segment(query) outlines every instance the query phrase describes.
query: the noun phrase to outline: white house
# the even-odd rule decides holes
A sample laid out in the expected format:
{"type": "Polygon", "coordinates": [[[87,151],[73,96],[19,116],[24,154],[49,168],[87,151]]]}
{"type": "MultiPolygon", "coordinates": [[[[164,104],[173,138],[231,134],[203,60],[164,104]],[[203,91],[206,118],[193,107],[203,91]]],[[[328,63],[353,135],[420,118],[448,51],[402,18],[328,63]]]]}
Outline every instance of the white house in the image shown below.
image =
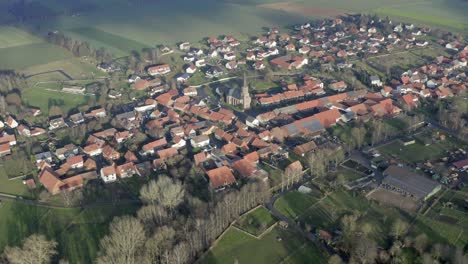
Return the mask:
{"type": "Polygon", "coordinates": [[[191,144],[194,148],[198,148],[208,146],[210,144],[210,140],[208,136],[206,135],[198,135],[200,136],[193,137],[191,140],[191,144]]]}
{"type": "Polygon", "coordinates": [[[183,139],[177,136],[173,139],[174,143],[173,145],[172,143],[172,147],[175,148],[179,149],[185,147],[186,145],[186,140],[183,139]]]}
{"type": "Polygon", "coordinates": [[[105,183],[113,182],[117,180],[117,175],[115,167],[112,164],[111,166],[103,167],[100,171],[100,175],[102,179],[105,183]]]}
{"type": "Polygon", "coordinates": [[[205,59],[200,59],[196,61],[195,64],[196,67],[202,67],[206,66],[206,62],[205,59]]]}
{"type": "Polygon", "coordinates": [[[190,66],[186,68],[186,73],[191,74],[195,73],[197,71],[197,67],[194,65],[190,65],[190,66]]]}
{"type": "Polygon", "coordinates": [[[17,127],[18,127],[19,124],[18,123],[13,117],[9,116],[8,117],[6,121],[7,126],[13,129],[17,127]]]}
{"type": "Polygon", "coordinates": [[[372,86],[373,85],[378,86],[382,86],[382,83],[379,77],[377,76],[371,76],[370,78],[372,86]]]}

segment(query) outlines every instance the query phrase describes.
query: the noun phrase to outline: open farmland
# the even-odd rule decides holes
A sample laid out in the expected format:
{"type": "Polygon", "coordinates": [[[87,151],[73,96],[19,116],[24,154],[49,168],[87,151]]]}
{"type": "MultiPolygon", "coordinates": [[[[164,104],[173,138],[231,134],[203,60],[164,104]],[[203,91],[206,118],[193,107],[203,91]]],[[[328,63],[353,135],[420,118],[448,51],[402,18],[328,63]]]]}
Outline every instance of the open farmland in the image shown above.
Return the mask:
{"type": "Polygon", "coordinates": [[[20,29],[14,27],[4,26],[0,26],[0,49],[5,48],[24,45],[41,42],[42,40],[20,29]]]}
{"type": "Polygon", "coordinates": [[[66,58],[70,58],[72,56],[67,51],[59,47],[43,42],[41,43],[37,43],[6,48],[0,48],[0,69],[13,69],[17,70],[34,65],[45,64],[51,62],[51,61],[62,60],[66,58]]]}

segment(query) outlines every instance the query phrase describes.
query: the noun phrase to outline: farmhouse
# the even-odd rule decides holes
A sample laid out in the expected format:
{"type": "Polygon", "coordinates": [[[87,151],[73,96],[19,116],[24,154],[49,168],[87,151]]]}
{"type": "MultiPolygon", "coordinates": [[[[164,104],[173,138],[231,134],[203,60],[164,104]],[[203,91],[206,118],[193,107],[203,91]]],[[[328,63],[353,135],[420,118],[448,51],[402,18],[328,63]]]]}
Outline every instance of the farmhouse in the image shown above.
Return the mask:
{"type": "Polygon", "coordinates": [[[423,176],[408,170],[408,169],[393,165],[386,169],[383,173],[385,177],[382,183],[382,187],[389,190],[399,193],[404,196],[408,196],[414,199],[419,201],[427,199],[436,193],[441,189],[441,185],[438,183],[423,176]]]}
{"type": "Polygon", "coordinates": [[[295,69],[299,69],[308,64],[308,59],[300,56],[284,55],[286,56],[279,57],[272,60],[271,59],[271,64],[280,68],[284,68],[290,70],[295,69]]]}

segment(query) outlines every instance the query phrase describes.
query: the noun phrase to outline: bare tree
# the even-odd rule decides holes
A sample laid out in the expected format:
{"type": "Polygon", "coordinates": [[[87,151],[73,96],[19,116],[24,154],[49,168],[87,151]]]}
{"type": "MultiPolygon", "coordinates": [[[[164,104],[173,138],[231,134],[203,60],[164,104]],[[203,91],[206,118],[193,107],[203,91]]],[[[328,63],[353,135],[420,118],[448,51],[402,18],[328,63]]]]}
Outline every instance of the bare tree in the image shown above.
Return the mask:
{"type": "Polygon", "coordinates": [[[370,263],[374,263],[375,260],[377,256],[377,246],[376,242],[365,237],[360,237],[360,238],[356,240],[351,254],[351,258],[363,264],[370,263]]]}
{"type": "Polygon", "coordinates": [[[344,263],[340,256],[335,254],[336,255],[333,255],[329,258],[328,263],[329,264],[342,264],[344,263]]]}
{"type": "Polygon", "coordinates": [[[144,228],[141,222],[136,218],[129,216],[122,216],[114,219],[110,225],[110,234],[101,239],[101,255],[97,259],[97,263],[132,264],[137,263],[139,258],[141,249],[146,239],[144,228]]]}
{"type": "Polygon", "coordinates": [[[140,191],[140,196],[143,201],[150,204],[155,205],[160,205],[166,208],[171,212],[184,200],[185,190],[182,184],[178,181],[174,181],[166,176],[160,176],[157,181],[151,181],[147,184],[142,187],[140,191]]]}
{"type": "Polygon", "coordinates": [[[57,242],[47,240],[44,235],[34,234],[24,240],[22,247],[6,247],[4,252],[9,262],[13,264],[42,264],[51,263],[51,258],[57,254],[56,248],[57,246],[57,242]]]}
{"type": "Polygon", "coordinates": [[[398,219],[393,223],[392,228],[391,234],[397,239],[401,238],[407,231],[409,226],[408,223],[400,219],[398,219]]]}

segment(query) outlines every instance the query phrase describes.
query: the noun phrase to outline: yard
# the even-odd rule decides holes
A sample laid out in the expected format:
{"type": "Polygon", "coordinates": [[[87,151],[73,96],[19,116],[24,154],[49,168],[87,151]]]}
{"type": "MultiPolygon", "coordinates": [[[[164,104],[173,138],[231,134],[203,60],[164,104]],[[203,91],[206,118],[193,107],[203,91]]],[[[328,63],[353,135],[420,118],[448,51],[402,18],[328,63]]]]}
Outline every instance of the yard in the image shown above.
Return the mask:
{"type": "Polygon", "coordinates": [[[263,207],[259,207],[251,212],[243,216],[237,221],[236,226],[243,230],[256,236],[260,235],[277,221],[273,215],[269,211],[263,207]]]}
{"type": "Polygon", "coordinates": [[[287,263],[326,263],[326,258],[314,245],[307,242],[297,234],[291,231],[281,229],[277,227],[260,239],[256,239],[242,232],[232,228],[231,227],[213,249],[198,262],[205,264],[215,263],[247,263],[279,263],[283,261],[287,263]]]}
{"type": "Polygon", "coordinates": [[[113,216],[125,214],[134,212],[136,208],[124,205],[119,207],[103,206],[81,210],[82,209],[51,209],[18,203],[3,201],[0,207],[0,252],[7,245],[16,245],[20,243],[22,239],[34,233],[40,233],[45,235],[50,238],[55,238],[59,244],[58,248],[59,256],[64,258],[73,263],[90,263],[96,257],[99,246],[99,239],[107,233],[107,227],[113,216]]]}

